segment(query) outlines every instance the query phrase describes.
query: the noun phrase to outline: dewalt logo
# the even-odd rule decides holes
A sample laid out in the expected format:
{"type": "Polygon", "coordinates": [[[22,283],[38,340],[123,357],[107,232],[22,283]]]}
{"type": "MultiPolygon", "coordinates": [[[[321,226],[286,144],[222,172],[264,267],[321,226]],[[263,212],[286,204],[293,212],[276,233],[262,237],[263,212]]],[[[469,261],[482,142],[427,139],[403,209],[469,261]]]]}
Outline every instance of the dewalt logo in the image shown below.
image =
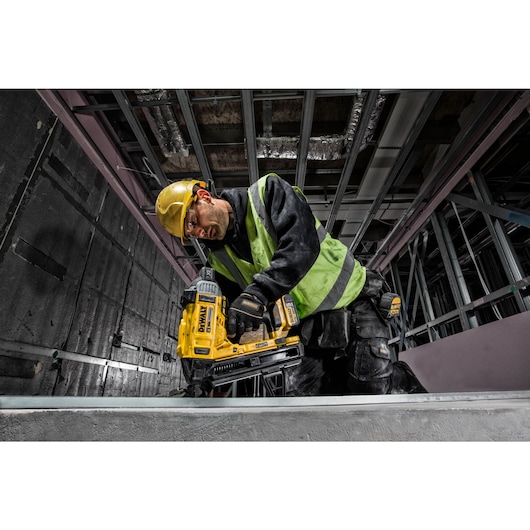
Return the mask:
{"type": "Polygon", "coordinates": [[[211,329],[211,316],[212,310],[208,311],[208,308],[205,306],[199,306],[199,323],[198,332],[205,333],[210,333],[211,329]]]}
{"type": "Polygon", "coordinates": [[[199,311],[199,326],[198,331],[202,333],[206,332],[206,318],[207,308],[204,306],[200,306],[199,311]]]}

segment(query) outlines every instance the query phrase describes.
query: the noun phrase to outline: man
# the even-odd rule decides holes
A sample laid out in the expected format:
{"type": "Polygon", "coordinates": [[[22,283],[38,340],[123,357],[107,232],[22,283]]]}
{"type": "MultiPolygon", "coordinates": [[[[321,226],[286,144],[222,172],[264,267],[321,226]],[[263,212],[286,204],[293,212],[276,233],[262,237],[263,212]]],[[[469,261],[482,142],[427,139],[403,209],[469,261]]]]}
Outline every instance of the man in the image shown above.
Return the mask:
{"type": "Polygon", "coordinates": [[[384,279],[377,273],[367,270],[353,257],[345,245],[330,236],[312,212],[302,192],[271,172],[246,190],[224,190],[218,197],[206,190],[206,183],[196,180],[174,182],[162,190],[156,202],[157,218],[164,228],[187,244],[190,238],[198,238],[210,249],[209,262],[216,271],[221,288],[229,301],[227,331],[229,338],[236,340],[242,333],[259,327],[266,307],[288,292],[292,295],[302,322],[300,333],[306,347],[303,365],[288,375],[287,382],[292,394],[373,394],[426,392],[407,365],[400,361],[392,363],[388,346],[388,326],[379,308],[383,292],[384,279]]]}

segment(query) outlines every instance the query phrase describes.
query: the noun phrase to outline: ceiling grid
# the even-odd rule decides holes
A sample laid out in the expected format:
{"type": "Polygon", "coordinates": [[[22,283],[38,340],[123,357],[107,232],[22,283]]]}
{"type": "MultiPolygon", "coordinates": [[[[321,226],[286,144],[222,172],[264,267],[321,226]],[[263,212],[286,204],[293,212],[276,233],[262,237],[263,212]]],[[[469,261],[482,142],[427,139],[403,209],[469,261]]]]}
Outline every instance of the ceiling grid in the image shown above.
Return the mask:
{"type": "MultiPolygon", "coordinates": [[[[246,188],[268,172],[275,172],[292,184],[302,188],[315,214],[332,234],[343,241],[364,263],[383,270],[414,235],[424,221],[460,181],[465,169],[479,161],[487,153],[484,163],[511,163],[510,158],[496,159],[494,153],[509,141],[516,146],[527,141],[527,132],[517,136],[517,130],[525,130],[528,114],[528,92],[512,90],[488,91],[465,90],[335,89],[263,90],[253,89],[66,90],[39,92],[61,118],[74,123],[85,144],[104,137],[113,153],[112,161],[93,154],[101,165],[102,172],[120,183],[120,193],[141,218],[141,223],[159,243],[183,276],[193,275],[199,249],[186,247],[160,233],[153,215],[155,198],[163,186],[178,179],[202,178],[218,191],[229,187],[246,188]],[[182,262],[188,262],[189,272],[181,271],[182,262]],[[91,131],[81,125],[90,119],[91,131]]],[[[511,174],[502,175],[510,189],[527,176],[528,160],[524,160],[511,174]]],[[[505,205],[505,211],[526,205],[523,191],[516,203],[505,205]]]]}

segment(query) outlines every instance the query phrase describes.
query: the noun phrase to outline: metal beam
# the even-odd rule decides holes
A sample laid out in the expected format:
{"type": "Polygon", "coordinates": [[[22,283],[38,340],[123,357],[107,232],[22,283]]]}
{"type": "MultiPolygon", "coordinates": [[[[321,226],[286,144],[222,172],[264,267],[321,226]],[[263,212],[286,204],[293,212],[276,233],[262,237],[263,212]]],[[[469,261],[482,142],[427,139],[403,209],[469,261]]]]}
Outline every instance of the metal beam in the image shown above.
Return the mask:
{"type": "MultiPolygon", "coordinates": [[[[484,220],[489,231],[501,262],[503,268],[509,281],[515,282],[523,278],[524,271],[516,253],[503,225],[496,219],[492,222],[488,214],[483,214],[484,220]]],[[[493,204],[489,190],[480,171],[473,172],[475,173],[470,172],[470,183],[477,198],[482,201],[486,205],[492,206],[493,204]]],[[[521,313],[530,309],[530,296],[522,296],[519,292],[515,292],[515,299],[521,313]]]]}
{"type": "Polygon", "coordinates": [[[187,90],[176,90],[178,101],[185,120],[192,144],[199,166],[202,175],[202,179],[208,182],[212,180],[212,176],[208,161],[205,153],[204,148],[200,135],[187,90]]]}
{"type": "MultiPolygon", "coordinates": [[[[520,290],[527,290],[530,286],[530,275],[516,282],[503,287],[484,296],[447,313],[431,321],[421,325],[413,329],[406,331],[405,338],[412,337],[425,331],[429,328],[445,322],[448,322],[457,318],[461,315],[461,312],[473,311],[477,308],[491,304],[497,301],[510,296],[520,290]]],[[[389,340],[389,344],[397,342],[400,338],[396,337],[389,340]]]]}
{"type": "Polygon", "coordinates": [[[312,126],[316,98],[314,90],[307,90],[305,95],[302,113],[301,129],[298,150],[296,173],[295,183],[300,189],[304,189],[307,164],[307,158],[309,150],[309,145],[312,126]]]}
{"type": "Polygon", "coordinates": [[[419,135],[432,112],[443,91],[432,91],[427,98],[403,146],[400,150],[399,154],[393,167],[386,180],[373,201],[358,230],[353,241],[350,246],[350,251],[354,252],[380,207],[387,194],[400,172],[413,149],[419,135]]]}
{"type": "MultiPolygon", "coordinates": [[[[274,91],[267,90],[263,91],[253,91],[252,96],[253,101],[300,99],[304,99],[304,91],[300,90],[286,91],[274,91]]],[[[234,95],[222,96],[215,95],[211,96],[203,96],[195,97],[191,100],[192,104],[199,103],[237,102],[242,100],[242,96],[238,95],[234,95]]],[[[359,94],[359,89],[329,90],[315,90],[316,97],[329,97],[352,96],[359,94]]],[[[384,91],[383,89],[382,93],[387,93],[402,92],[404,91],[384,91]]]]}
{"type": "Polygon", "coordinates": [[[162,188],[170,184],[158,161],[158,159],[153,151],[141,125],[140,124],[135,114],[128,98],[124,91],[120,90],[113,90],[112,92],[133,132],[148,160],[151,167],[155,173],[156,179],[162,188]]]}
{"type": "Polygon", "coordinates": [[[188,283],[196,277],[197,269],[189,262],[178,258],[188,257],[181,247],[177,240],[163,229],[152,216],[147,216],[143,208],[147,206],[152,206],[152,199],[147,194],[134,175],[126,169],[126,165],[115,145],[94,115],[86,114],[76,116],[70,109],[87,103],[81,92],[74,90],[37,90],[42,99],[55,114],[63,125],[69,132],[124,204],[183,280],[188,283]],[[122,167],[118,172],[117,167],[122,167]]]}
{"type": "Polygon", "coordinates": [[[370,118],[377,102],[378,90],[370,90],[366,97],[359,122],[353,142],[341,175],[334,200],[331,206],[329,216],[325,228],[329,231],[331,231],[335,222],[341,203],[342,198],[345,190],[348,185],[351,174],[359,153],[361,145],[369,123],[370,118]]]}
{"type": "Polygon", "coordinates": [[[249,174],[249,180],[250,184],[256,183],[259,178],[259,174],[257,154],[256,139],[255,117],[254,112],[252,94],[252,90],[242,90],[242,110],[244,125],[246,143],[249,174]]]}
{"type": "MultiPolygon", "coordinates": [[[[254,416],[257,411],[271,409],[282,409],[286,411],[302,411],[308,407],[322,408],[330,412],[335,409],[344,416],[341,406],[365,407],[369,411],[374,404],[393,410],[392,405],[429,404],[433,406],[437,403],[446,403],[482,401],[522,400],[530,404],[530,390],[515,391],[461,392],[413,394],[361,395],[274,397],[239,397],[235,398],[227,397],[201,398],[153,396],[149,397],[100,396],[0,395],[0,410],[44,410],[111,409],[131,410],[138,409],[170,409],[174,413],[183,410],[193,410],[197,415],[201,411],[219,410],[226,416],[249,408],[254,416]]],[[[219,422],[220,429],[226,431],[226,424],[219,422]]],[[[268,429],[270,425],[265,425],[264,430],[268,429]]],[[[342,426],[339,421],[338,428],[342,426]]],[[[198,436],[202,433],[194,433],[198,436]]]]}
{"type": "Polygon", "coordinates": [[[54,359],[60,359],[96,365],[124,370],[151,373],[159,373],[159,369],[125,362],[117,361],[101,357],[62,350],[18,342],[0,339],[0,347],[3,351],[2,356],[17,358],[25,358],[32,360],[34,355],[54,359]]]}
{"type": "MultiPolygon", "coordinates": [[[[445,218],[442,213],[435,213],[431,218],[431,222],[437,242],[451,290],[457,308],[461,308],[465,304],[471,302],[471,298],[464,277],[456,252],[454,245],[451,239],[445,218]]],[[[478,322],[475,315],[468,316],[461,310],[460,319],[463,330],[478,327],[478,322]]]]}
{"type": "MultiPolygon", "coordinates": [[[[444,184],[450,178],[451,172],[457,166],[461,159],[466,157],[469,149],[473,147],[494,120],[497,114],[501,112],[512,97],[512,93],[508,96],[502,96],[495,92],[489,98],[486,104],[481,106],[467,123],[455,140],[449,150],[432,170],[420,189],[415,199],[405,213],[401,216],[369,262],[371,268],[383,270],[391,259],[404,247],[424,221],[427,219],[428,215],[421,216],[422,223],[418,223],[414,225],[416,229],[413,233],[408,227],[419,217],[417,211],[433,213],[445,196],[439,198],[433,190],[439,183],[444,184]],[[431,201],[426,207],[425,202],[430,194],[432,195],[431,201]]],[[[445,192],[449,193],[463,176],[459,176],[458,181],[451,183],[451,188],[445,192]]]]}
{"type": "MultiPolygon", "coordinates": [[[[423,265],[427,248],[427,241],[430,233],[426,230],[423,233],[423,240],[421,253],[416,263],[415,276],[417,287],[424,314],[430,320],[434,319],[435,315],[423,267],[423,265]]],[[[435,336],[434,340],[439,339],[439,332],[434,328],[432,328],[435,336]]],[[[432,343],[433,339],[430,328],[429,331],[429,337],[432,343]]]]}
{"type": "MultiPolygon", "coordinates": [[[[409,321],[408,315],[413,282],[415,265],[418,249],[419,239],[419,235],[413,240],[413,247],[412,251],[409,244],[408,251],[410,258],[409,272],[407,276],[408,280],[406,293],[403,306],[403,312],[405,317],[405,321],[407,325],[414,325],[416,311],[414,308],[409,321]]],[[[401,329],[401,333],[399,345],[399,351],[402,351],[406,334],[406,324],[401,329]]]]}
{"type": "Polygon", "coordinates": [[[498,206],[492,203],[481,202],[459,194],[453,193],[449,193],[447,199],[460,205],[506,221],[530,228],[530,214],[521,211],[517,211],[507,208],[498,206]]]}
{"type": "Polygon", "coordinates": [[[449,151],[431,172],[409,209],[402,215],[369,262],[368,266],[375,269],[384,270],[388,264],[414,235],[453,189],[518,116],[530,105],[530,90],[521,93],[513,103],[507,108],[514,96],[513,92],[494,94],[487,105],[482,107],[453,143],[449,151]],[[428,198],[428,205],[424,204],[428,198]]]}

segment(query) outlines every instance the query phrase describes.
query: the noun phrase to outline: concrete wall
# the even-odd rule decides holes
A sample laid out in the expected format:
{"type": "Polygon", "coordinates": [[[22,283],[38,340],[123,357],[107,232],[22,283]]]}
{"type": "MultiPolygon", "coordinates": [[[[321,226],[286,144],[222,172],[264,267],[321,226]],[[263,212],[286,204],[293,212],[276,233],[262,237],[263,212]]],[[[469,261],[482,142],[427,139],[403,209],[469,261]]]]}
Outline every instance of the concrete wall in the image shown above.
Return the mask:
{"type": "Polygon", "coordinates": [[[3,90],[0,94],[0,241],[0,336],[4,349],[0,349],[0,394],[67,395],[95,396],[110,395],[150,396],[166,392],[183,384],[180,365],[175,356],[176,328],[179,316],[177,308],[183,286],[165,259],[112,190],[35,91],[3,90]],[[30,346],[56,349],[62,354],[51,357],[30,346]],[[94,358],[126,363],[121,367],[94,363],[94,358]],[[22,344],[23,348],[5,348],[6,341],[22,344]],[[79,354],[74,360],[65,358],[63,352],[79,354]],[[172,361],[163,361],[165,352],[171,354],[172,361]]]}

